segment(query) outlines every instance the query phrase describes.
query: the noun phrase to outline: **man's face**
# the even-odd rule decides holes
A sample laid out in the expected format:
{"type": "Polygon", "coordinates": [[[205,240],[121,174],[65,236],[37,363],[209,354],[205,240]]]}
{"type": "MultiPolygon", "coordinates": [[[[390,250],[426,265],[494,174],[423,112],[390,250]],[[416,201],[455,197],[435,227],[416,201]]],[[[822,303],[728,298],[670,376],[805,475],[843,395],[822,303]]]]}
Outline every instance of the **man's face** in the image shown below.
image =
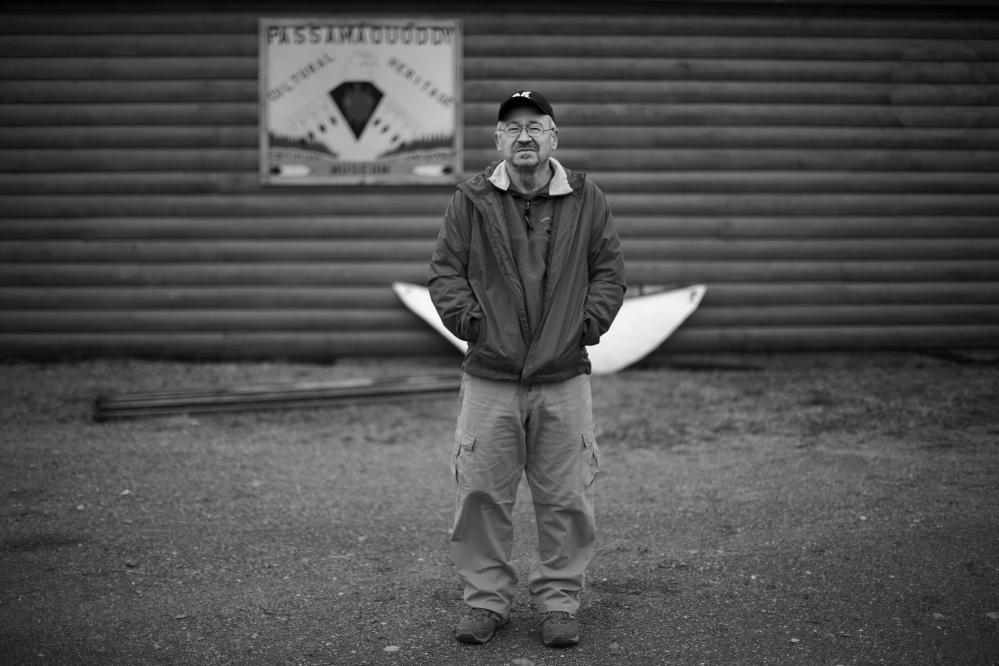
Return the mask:
{"type": "Polygon", "coordinates": [[[499,129],[494,133],[497,149],[508,163],[517,168],[529,169],[546,164],[552,152],[557,147],[558,131],[550,117],[541,113],[536,109],[527,106],[513,108],[499,124],[499,129]],[[526,130],[530,128],[539,128],[545,130],[538,137],[530,136],[526,130]],[[516,136],[510,136],[503,130],[518,129],[522,131],[516,136]]]}

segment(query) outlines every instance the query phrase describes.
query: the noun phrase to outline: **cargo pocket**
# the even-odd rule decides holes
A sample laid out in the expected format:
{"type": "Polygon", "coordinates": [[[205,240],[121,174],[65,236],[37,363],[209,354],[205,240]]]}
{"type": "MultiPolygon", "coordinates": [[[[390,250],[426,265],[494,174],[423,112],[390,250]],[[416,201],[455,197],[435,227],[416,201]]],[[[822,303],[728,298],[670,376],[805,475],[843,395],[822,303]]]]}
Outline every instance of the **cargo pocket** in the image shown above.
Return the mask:
{"type": "Polygon", "coordinates": [[[455,432],[455,441],[451,459],[451,470],[458,488],[465,491],[470,491],[474,472],[474,448],[475,436],[458,428],[455,432]]]}
{"type": "Polygon", "coordinates": [[[587,490],[593,483],[599,472],[599,458],[600,456],[595,433],[595,425],[592,424],[582,435],[582,449],[580,465],[580,479],[583,490],[587,490]]]}

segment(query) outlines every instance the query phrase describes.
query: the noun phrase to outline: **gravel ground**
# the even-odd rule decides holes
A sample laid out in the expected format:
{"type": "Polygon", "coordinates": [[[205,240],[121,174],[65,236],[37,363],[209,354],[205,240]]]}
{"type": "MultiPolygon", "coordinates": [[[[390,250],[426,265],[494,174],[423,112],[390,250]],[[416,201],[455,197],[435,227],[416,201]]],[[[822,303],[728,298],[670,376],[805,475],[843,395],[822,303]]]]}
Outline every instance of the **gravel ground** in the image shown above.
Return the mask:
{"type": "MultiPolygon", "coordinates": [[[[761,356],[755,369],[723,370],[647,367],[592,380],[602,462],[597,495],[598,545],[581,611],[582,642],[572,649],[544,648],[523,587],[511,623],[484,647],[456,644],[452,628],[463,608],[446,541],[453,499],[447,464],[457,407],[453,397],[318,409],[92,421],[96,394],[371,376],[407,376],[456,370],[456,359],[352,360],[329,366],[282,364],[193,364],[128,361],[0,365],[0,490],[0,664],[417,664],[485,666],[835,664],[999,665],[999,366],[959,363],[914,354],[761,356]]],[[[523,487],[517,509],[516,562],[525,579],[534,545],[529,493],[523,487]]]]}

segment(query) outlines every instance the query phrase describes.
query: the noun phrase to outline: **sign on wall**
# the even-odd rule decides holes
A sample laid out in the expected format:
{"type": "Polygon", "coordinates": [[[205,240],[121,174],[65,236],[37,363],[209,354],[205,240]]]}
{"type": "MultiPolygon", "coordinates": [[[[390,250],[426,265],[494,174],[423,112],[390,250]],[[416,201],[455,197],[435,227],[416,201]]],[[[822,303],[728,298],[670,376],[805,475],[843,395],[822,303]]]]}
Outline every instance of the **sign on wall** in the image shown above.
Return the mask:
{"type": "Polygon", "coordinates": [[[313,184],[429,184],[454,183],[462,170],[460,100],[461,22],[456,20],[327,18],[319,19],[260,19],[261,152],[260,171],[262,183],[278,185],[313,184]]]}

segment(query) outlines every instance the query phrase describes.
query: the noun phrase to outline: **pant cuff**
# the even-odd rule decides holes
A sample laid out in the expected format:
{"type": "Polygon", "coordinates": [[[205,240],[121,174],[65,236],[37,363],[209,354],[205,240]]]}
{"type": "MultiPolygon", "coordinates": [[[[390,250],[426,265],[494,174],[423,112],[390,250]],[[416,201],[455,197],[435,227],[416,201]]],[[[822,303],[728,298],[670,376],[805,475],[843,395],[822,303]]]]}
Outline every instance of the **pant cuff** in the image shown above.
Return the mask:
{"type": "Polygon", "coordinates": [[[574,615],[578,612],[579,607],[567,604],[561,605],[551,605],[537,606],[537,611],[542,614],[550,612],[567,612],[574,615]]]}
{"type": "Polygon", "coordinates": [[[490,605],[481,605],[473,606],[466,603],[467,609],[481,608],[500,615],[503,620],[505,620],[509,618],[511,614],[511,610],[509,607],[504,610],[500,610],[490,605]]]}

